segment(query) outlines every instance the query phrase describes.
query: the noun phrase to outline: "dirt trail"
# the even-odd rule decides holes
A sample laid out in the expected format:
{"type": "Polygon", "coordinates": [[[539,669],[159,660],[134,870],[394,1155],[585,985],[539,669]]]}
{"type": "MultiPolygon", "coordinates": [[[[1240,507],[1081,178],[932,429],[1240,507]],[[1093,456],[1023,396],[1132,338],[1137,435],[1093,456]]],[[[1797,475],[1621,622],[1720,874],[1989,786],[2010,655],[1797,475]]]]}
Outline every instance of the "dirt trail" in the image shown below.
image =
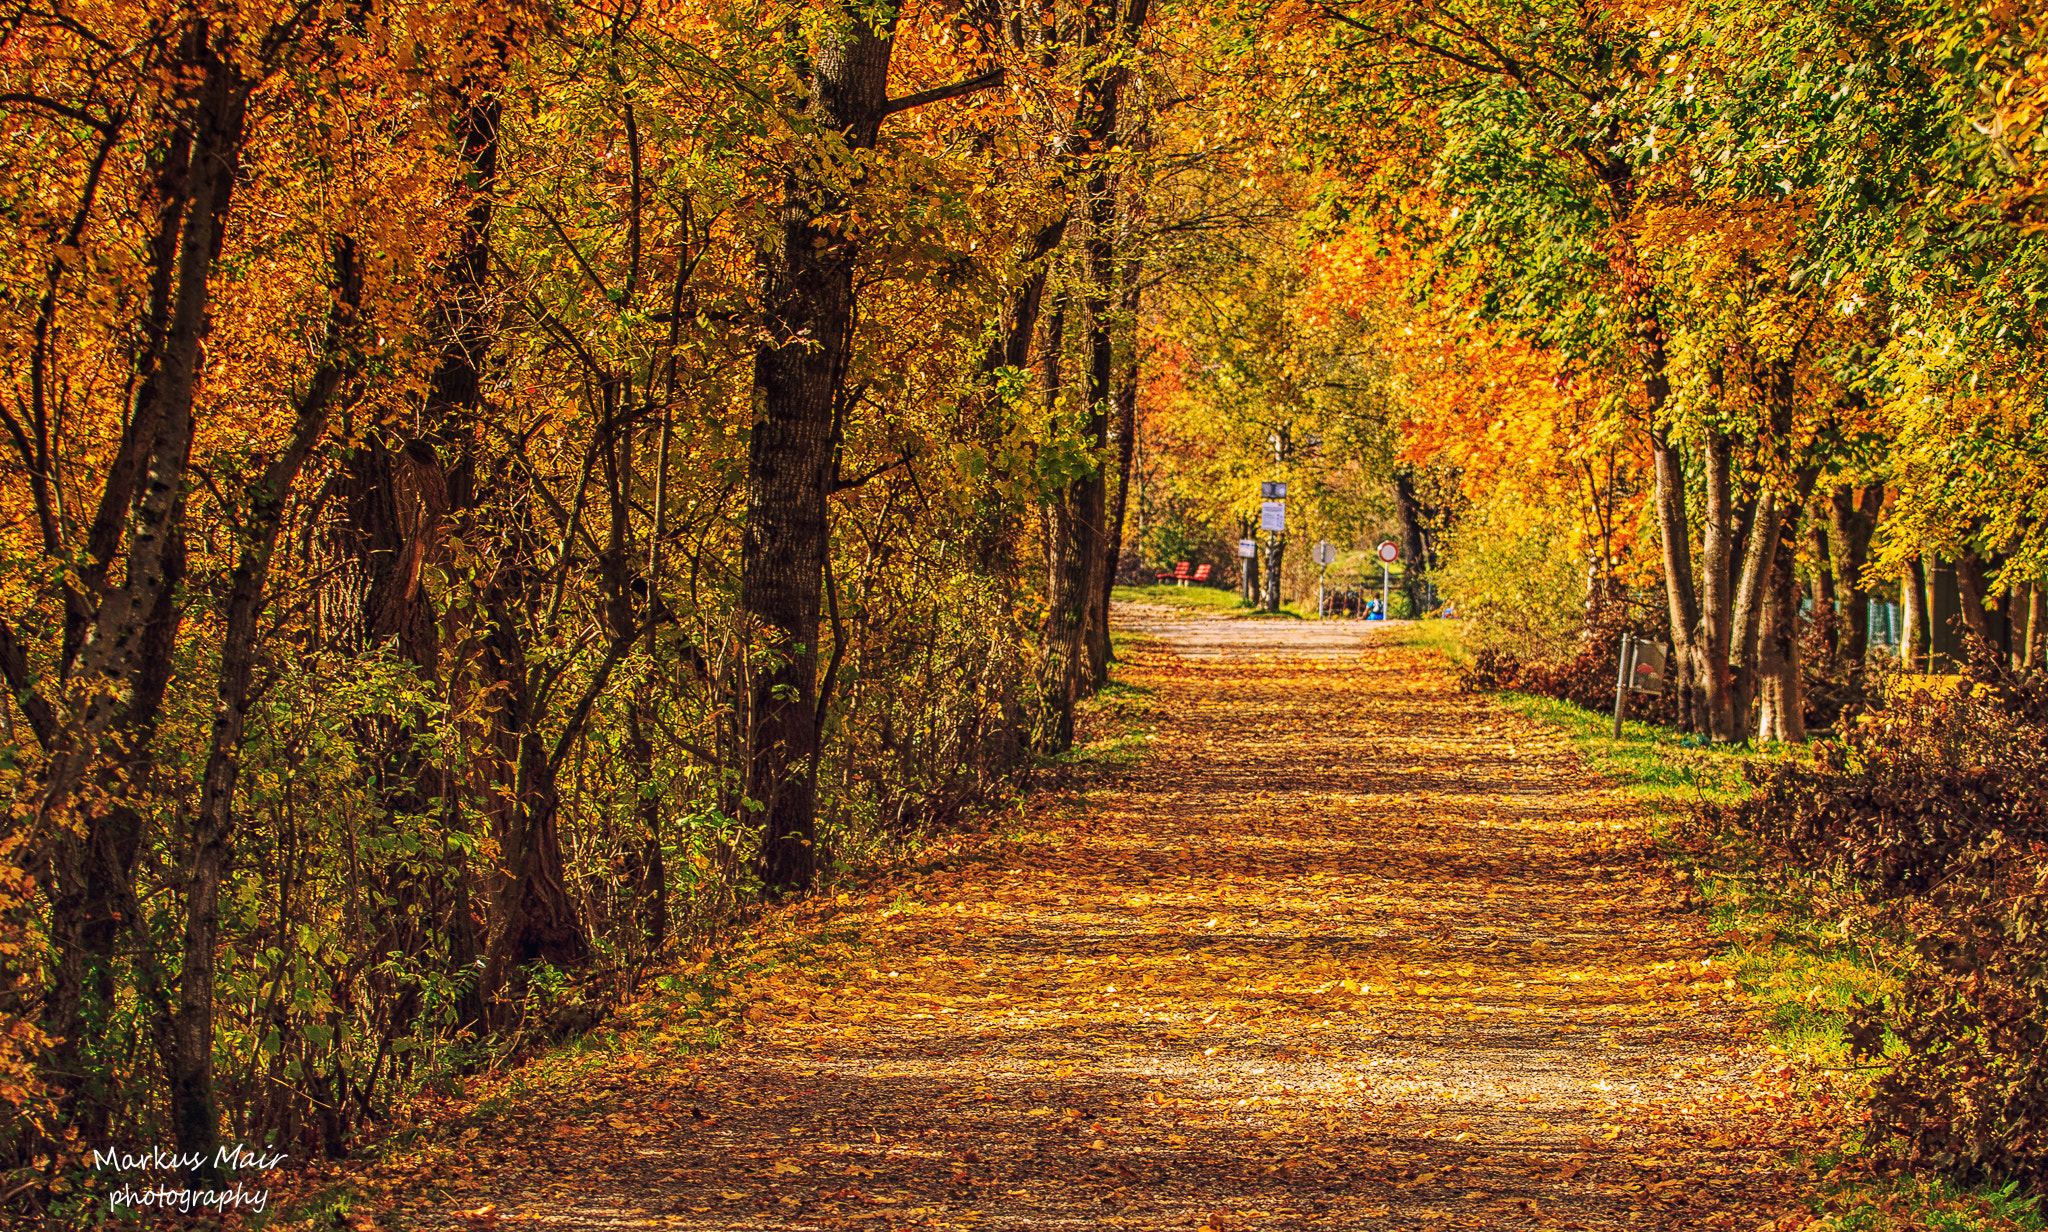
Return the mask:
{"type": "Polygon", "coordinates": [[[741,1043],[680,1065],[644,1057],[580,1092],[581,1103],[531,1104],[462,1149],[485,1168],[418,1215],[429,1223],[489,1201],[508,1224],[587,1228],[1755,1228],[1794,1192],[1757,1133],[1774,1099],[1718,969],[1706,966],[1698,918],[1640,855],[1634,827],[1557,736],[1453,689],[1446,673],[1354,624],[1176,619],[1130,611],[1123,618],[1158,640],[1125,668],[1155,739],[1141,767],[1104,773],[1084,803],[923,879],[859,919],[866,950],[836,973],[784,985],[741,1043]]]}

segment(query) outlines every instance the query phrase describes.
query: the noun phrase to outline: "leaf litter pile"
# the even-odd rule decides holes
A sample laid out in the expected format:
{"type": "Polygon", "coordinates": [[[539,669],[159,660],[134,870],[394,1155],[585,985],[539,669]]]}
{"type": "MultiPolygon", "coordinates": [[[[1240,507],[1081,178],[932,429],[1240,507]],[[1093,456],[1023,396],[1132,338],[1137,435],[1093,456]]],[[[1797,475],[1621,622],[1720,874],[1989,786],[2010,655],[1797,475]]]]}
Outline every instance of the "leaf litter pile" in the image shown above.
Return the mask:
{"type": "Polygon", "coordinates": [[[1167,1228],[1754,1228],[1805,1223],[1798,1198],[1812,1183],[1787,1152],[1821,1144],[1775,1059],[1751,1036],[1728,974],[1711,962],[1700,919],[1643,849],[1640,826],[1555,735],[1454,688],[1424,653],[1277,622],[1151,622],[1120,676],[1136,689],[1153,742],[1140,764],[1101,768],[1081,795],[1041,801],[1018,829],[865,898],[800,907],[844,938],[752,982],[742,1035],[722,1050],[690,1057],[665,1051],[658,1002],[647,1034],[560,1089],[519,1097],[415,1164],[435,1177],[386,1212],[405,1223],[722,1229],[1167,1228]]]}

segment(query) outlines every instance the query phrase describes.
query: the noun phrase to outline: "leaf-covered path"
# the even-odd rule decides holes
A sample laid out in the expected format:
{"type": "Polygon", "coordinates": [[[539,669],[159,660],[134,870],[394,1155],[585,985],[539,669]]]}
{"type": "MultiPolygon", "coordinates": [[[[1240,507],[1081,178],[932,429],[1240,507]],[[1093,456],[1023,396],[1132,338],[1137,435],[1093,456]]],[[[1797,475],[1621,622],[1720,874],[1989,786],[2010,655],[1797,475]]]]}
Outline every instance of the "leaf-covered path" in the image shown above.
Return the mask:
{"type": "Polygon", "coordinates": [[[1737,1005],[1679,891],[1642,858],[1638,829],[1556,736],[1454,689],[1421,652],[1362,644],[1358,626],[1202,621],[1182,629],[1153,620],[1154,642],[1123,669],[1155,738],[1141,765],[1100,775],[1087,796],[853,914],[862,940],[842,963],[784,977],[738,1044],[700,1058],[629,1057],[568,1100],[529,1101],[458,1150],[479,1167],[421,1217],[492,1202],[496,1219],[537,1226],[739,1228],[1757,1228],[1789,1208],[1800,1182],[1776,1163],[1786,1129],[1781,1081],[1739,1025],[1737,1005]]]}

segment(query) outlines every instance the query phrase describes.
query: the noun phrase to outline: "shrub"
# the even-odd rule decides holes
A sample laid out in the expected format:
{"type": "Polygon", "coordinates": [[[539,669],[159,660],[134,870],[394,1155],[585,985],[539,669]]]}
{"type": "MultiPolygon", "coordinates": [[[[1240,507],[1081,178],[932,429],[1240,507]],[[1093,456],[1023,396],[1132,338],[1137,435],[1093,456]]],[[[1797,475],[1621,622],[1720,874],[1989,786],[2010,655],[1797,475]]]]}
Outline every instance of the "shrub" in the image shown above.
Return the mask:
{"type": "Polygon", "coordinates": [[[1433,576],[1443,597],[1453,602],[1467,625],[1467,641],[1477,650],[1493,650],[1523,662],[1555,662],[1571,658],[1576,651],[1586,591],[1584,555],[1572,548],[1572,528],[1566,511],[1528,504],[1503,491],[1478,501],[1442,539],[1440,567],[1433,576]]]}
{"type": "MultiPolygon", "coordinates": [[[[1564,700],[1590,710],[1607,711],[1613,706],[1617,658],[1623,633],[1669,645],[1666,627],[1618,602],[1605,605],[1585,621],[1572,653],[1553,661],[1526,662],[1509,650],[1487,647],[1476,652],[1471,666],[1459,670],[1460,689],[1469,692],[1512,690],[1564,700]]],[[[1628,711],[1633,718],[1669,722],[1676,717],[1676,699],[1670,690],[1660,695],[1631,694],[1628,711]]]]}
{"type": "Polygon", "coordinates": [[[1745,769],[1759,790],[1735,807],[1704,807],[1678,837],[1709,865],[1747,864],[1752,871],[1784,879],[1787,870],[1822,878],[1845,891],[1843,915],[1857,912],[1902,968],[1894,990],[1852,1013],[1851,1042],[1856,1055],[1884,1067],[1869,1092],[1870,1142],[1958,1180],[2017,1179],[2035,1187],[2048,1180],[2048,796],[2048,678],[2017,679],[1980,644],[1963,690],[1943,698],[1911,693],[1889,710],[1863,716],[1841,740],[1815,746],[1813,758],[1745,769]]]}

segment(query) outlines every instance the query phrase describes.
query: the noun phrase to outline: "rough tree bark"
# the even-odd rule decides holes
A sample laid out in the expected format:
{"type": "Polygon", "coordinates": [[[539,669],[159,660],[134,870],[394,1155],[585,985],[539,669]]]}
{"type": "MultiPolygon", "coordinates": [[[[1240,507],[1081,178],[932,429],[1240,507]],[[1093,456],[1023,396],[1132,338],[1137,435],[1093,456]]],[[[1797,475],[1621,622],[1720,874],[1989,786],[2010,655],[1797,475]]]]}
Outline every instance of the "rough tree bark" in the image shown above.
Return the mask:
{"type": "Polygon", "coordinates": [[[857,308],[854,280],[861,242],[843,223],[853,193],[831,148],[872,150],[889,109],[886,88],[897,12],[844,3],[829,15],[813,63],[804,118],[818,130],[817,147],[802,154],[784,181],[778,242],[763,256],[763,341],[756,351],[753,381],[755,423],[749,437],[739,607],[773,645],[777,662],[755,678],[746,706],[745,796],[760,806],[753,819],[762,827],[757,871],[769,892],[799,892],[811,886],[816,874],[814,753],[818,736],[817,677],[823,570],[828,543],[827,501],[833,488],[840,405],[857,308]]]}
{"type": "Polygon", "coordinates": [[[1954,566],[1956,583],[1961,599],[1961,616],[1968,631],[1989,644],[1997,644],[2000,631],[1992,616],[1987,616],[1986,603],[1987,598],[1986,563],[1975,550],[1965,550],[1958,558],[1954,566]]]}
{"type": "Polygon", "coordinates": [[[1084,8],[1079,53],[1088,59],[1078,127],[1086,148],[1076,152],[1089,160],[1088,177],[1080,194],[1087,225],[1081,256],[1085,290],[1082,301],[1085,336],[1087,416],[1083,430],[1094,468],[1070,482],[1054,519],[1060,524],[1051,572],[1051,604],[1046,635],[1053,748],[1064,749],[1071,746],[1074,704],[1094,678],[1090,660],[1099,656],[1106,671],[1106,590],[1103,577],[1108,539],[1108,431],[1116,390],[1114,297],[1118,272],[1115,266],[1116,204],[1112,156],[1119,143],[1119,113],[1130,65],[1120,53],[1133,45],[1147,18],[1150,0],[1126,0],[1120,13],[1114,0],[1097,0],[1084,8]],[[1098,648],[1088,645],[1090,630],[1098,625],[1105,631],[1098,648]]]}
{"type": "MultiPolygon", "coordinates": [[[[1098,690],[1108,683],[1111,644],[1108,615],[1110,595],[1120,569],[1131,478],[1136,456],[1137,433],[1136,406],[1141,368],[1138,328],[1143,263],[1137,231],[1143,208],[1143,187],[1127,185],[1121,174],[1111,181],[1117,205],[1114,239],[1122,244],[1122,256],[1116,263],[1115,323],[1124,340],[1110,407],[1110,438],[1115,447],[1116,469],[1107,519],[1096,621],[1091,631],[1092,687],[1098,690]]],[[[1124,142],[1140,151],[1150,147],[1149,119],[1141,108],[1124,142]]]]}
{"type": "MultiPolygon", "coordinates": [[[[232,33],[194,16],[179,35],[169,67],[189,81],[155,161],[155,230],[146,252],[150,263],[134,371],[137,396],[105,481],[86,545],[87,563],[76,583],[66,583],[59,708],[47,698],[11,628],[0,630],[0,661],[47,761],[35,804],[35,832],[47,837],[36,875],[50,903],[51,984],[43,1005],[43,1028],[58,1042],[40,1066],[63,1108],[91,1144],[100,1144],[110,1129],[85,1067],[87,1000],[110,1003],[118,936],[139,926],[133,875],[144,822],[121,798],[141,790],[183,615],[185,493],[196,426],[194,407],[211,320],[209,280],[224,241],[243,145],[249,82],[227,46],[232,33]],[[89,775],[100,788],[86,804],[76,794],[89,775]]],[[[174,1020],[161,984],[154,997],[155,1045],[174,1072],[181,1045],[166,1031],[174,1020]]],[[[156,961],[147,944],[138,947],[139,966],[156,961]]]]}
{"type": "Polygon", "coordinates": [[[1094,657],[1094,685],[1098,690],[1108,684],[1108,669],[1111,659],[1108,614],[1109,597],[1120,569],[1136,443],[1136,405],[1140,375],[1140,361],[1134,327],[1140,297],[1136,261],[1127,262],[1120,289],[1119,312],[1133,324],[1131,344],[1123,361],[1115,392],[1111,431],[1116,445],[1117,476],[1112,495],[1100,592],[1100,620],[1096,630],[1101,653],[1094,657]]]}

